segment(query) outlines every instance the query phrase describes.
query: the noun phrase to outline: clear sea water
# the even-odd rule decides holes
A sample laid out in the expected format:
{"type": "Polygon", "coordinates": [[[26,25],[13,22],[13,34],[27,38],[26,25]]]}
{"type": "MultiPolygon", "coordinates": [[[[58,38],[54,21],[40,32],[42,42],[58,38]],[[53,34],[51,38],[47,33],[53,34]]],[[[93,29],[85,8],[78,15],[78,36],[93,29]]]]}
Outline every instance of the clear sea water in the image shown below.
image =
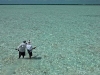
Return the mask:
{"type": "Polygon", "coordinates": [[[100,75],[100,6],[98,5],[0,5],[0,75],[100,75]],[[14,49],[24,40],[31,40],[32,44],[32,45],[38,47],[34,50],[33,51],[33,55],[32,59],[29,59],[27,51],[26,54],[25,58],[18,59],[18,53],[19,52],[14,49]]]}

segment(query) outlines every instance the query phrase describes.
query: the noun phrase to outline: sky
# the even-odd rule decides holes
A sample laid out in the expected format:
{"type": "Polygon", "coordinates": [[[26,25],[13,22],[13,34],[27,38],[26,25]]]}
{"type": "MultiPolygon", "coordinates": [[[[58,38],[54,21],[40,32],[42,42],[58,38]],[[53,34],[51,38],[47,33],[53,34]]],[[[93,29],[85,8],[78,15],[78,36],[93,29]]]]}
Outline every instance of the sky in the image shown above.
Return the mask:
{"type": "Polygon", "coordinates": [[[100,4],[100,0],[0,0],[0,4],[100,4]]]}

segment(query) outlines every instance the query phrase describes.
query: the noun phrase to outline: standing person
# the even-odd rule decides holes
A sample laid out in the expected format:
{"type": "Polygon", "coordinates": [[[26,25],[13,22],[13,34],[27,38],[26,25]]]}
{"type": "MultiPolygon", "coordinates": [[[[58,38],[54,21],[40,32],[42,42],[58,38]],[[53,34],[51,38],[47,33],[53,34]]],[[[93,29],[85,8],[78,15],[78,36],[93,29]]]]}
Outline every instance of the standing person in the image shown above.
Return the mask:
{"type": "Polygon", "coordinates": [[[33,48],[31,44],[30,40],[29,40],[26,46],[27,52],[28,50],[29,58],[31,59],[32,54],[32,50],[36,48],[36,47],[33,48]]]}
{"type": "Polygon", "coordinates": [[[27,44],[26,41],[22,41],[24,42],[20,44],[17,49],[19,52],[19,59],[22,55],[24,59],[25,54],[26,44],[27,44]]]}

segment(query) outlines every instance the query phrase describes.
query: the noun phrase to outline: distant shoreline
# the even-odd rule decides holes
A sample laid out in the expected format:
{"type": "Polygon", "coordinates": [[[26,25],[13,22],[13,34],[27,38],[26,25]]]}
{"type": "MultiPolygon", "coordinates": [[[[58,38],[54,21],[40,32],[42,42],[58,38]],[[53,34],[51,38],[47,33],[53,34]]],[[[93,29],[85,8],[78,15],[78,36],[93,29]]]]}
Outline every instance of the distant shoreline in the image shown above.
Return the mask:
{"type": "Polygon", "coordinates": [[[1,5],[100,5],[100,4],[0,4],[1,5]]]}

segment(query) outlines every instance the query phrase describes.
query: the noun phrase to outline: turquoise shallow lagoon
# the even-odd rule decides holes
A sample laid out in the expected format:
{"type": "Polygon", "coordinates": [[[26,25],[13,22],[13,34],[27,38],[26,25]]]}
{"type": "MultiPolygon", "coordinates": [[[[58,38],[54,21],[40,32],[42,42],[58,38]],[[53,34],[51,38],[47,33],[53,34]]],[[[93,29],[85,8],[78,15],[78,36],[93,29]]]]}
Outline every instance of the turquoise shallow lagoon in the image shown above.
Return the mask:
{"type": "Polygon", "coordinates": [[[0,75],[100,75],[100,6],[98,5],[70,5],[0,5],[0,75]],[[14,49],[24,40],[28,40],[30,39],[32,41],[32,45],[38,47],[33,51],[33,55],[32,59],[28,59],[28,54],[26,51],[26,55],[25,58],[18,59],[18,53],[19,52],[14,49]]]}

